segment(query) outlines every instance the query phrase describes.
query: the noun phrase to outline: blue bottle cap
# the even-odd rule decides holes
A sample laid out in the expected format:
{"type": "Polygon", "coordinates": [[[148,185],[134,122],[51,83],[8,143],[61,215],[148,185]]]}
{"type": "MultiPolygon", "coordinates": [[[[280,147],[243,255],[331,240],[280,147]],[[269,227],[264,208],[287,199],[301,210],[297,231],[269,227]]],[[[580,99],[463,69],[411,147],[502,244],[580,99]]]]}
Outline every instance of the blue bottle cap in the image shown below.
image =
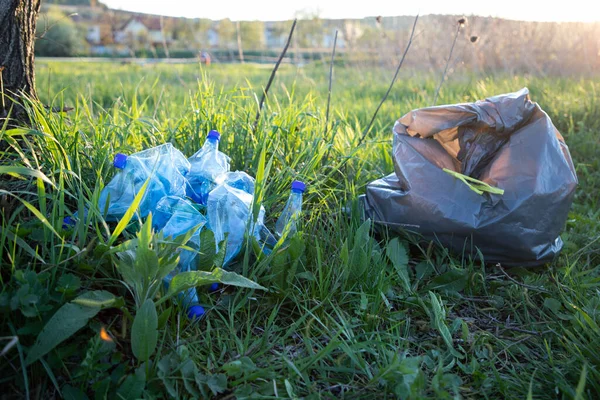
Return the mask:
{"type": "Polygon", "coordinates": [[[209,288],[209,292],[214,292],[218,290],[219,289],[219,285],[218,283],[214,283],[212,284],[211,284],[209,288]]]}
{"type": "Polygon", "coordinates": [[[297,180],[292,182],[291,189],[293,191],[298,191],[302,193],[305,191],[306,187],[305,183],[301,182],[303,181],[297,181],[297,180]]]}
{"type": "Polygon", "coordinates": [[[114,158],[113,165],[115,167],[119,169],[124,169],[127,163],[127,160],[128,156],[122,153],[117,153],[114,158]]]}
{"type": "Polygon", "coordinates": [[[208,133],[207,138],[210,139],[220,140],[220,136],[221,136],[219,132],[215,130],[212,130],[208,133]]]}
{"type": "Polygon", "coordinates": [[[70,217],[72,216],[68,216],[63,219],[63,223],[62,227],[63,229],[67,229],[75,225],[75,221],[70,217]]]}
{"type": "Polygon", "coordinates": [[[200,305],[194,305],[190,307],[189,307],[187,311],[187,314],[188,318],[192,320],[200,318],[201,316],[205,314],[205,312],[204,308],[200,305]]]}

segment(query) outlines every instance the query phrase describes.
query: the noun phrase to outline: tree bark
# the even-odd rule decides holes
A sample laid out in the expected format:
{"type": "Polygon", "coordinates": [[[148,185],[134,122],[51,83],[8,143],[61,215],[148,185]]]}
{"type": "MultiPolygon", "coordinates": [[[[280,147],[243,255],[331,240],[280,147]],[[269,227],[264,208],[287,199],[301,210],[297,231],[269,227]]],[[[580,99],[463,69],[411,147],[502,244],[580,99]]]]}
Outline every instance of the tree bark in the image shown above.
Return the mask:
{"type": "Polygon", "coordinates": [[[34,45],[37,19],[40,7],[40,0],[0,0],[0,121],[1,127],[10,117],[10,125],[21,123],[27,123],[28,119],[22,103],[22,96],[38,99],[35,91],[34,60],[34,45]]]}

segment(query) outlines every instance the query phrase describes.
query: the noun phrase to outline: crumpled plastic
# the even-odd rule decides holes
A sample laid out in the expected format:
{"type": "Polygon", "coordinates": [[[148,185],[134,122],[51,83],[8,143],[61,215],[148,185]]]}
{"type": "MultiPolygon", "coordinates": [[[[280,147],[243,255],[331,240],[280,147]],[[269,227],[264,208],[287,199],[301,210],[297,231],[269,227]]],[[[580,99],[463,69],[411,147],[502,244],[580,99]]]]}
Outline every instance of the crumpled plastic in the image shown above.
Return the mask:
{"type": "Polygon", "coordinates": [[[564,228],[578,181],[567,145],[547,114],[535,103],[530,100],[528,88],[524,88],[517,92],[493,97],[473,103],[431,107],[411,111],[396,122],[393,131],[393,149],[394,173],[370,183],[362,200],[366,217],[395,231],[413,231],[462,255],[475,257],[478,249],[483,255],[484,261],[509,265],[534,266],[551,261],[564,246],[559,234],[564,228]],[[444,168],[467,175],[504,190],[504,194],[477,194],[460,180],[443,171],[444,168]]]}

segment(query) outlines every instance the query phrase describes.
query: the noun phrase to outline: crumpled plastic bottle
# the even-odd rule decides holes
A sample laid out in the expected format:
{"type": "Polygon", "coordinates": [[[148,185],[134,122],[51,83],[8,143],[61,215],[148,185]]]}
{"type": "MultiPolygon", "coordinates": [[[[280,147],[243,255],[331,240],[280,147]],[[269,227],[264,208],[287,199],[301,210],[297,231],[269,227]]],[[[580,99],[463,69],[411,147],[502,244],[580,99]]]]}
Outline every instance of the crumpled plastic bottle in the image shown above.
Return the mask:
{"type": "Polygon", "coordinates": [[[215,181],[216,184],[219,185],[224,183],[232,187],[243,191],[249,194],[254,195],[255,185],[255,179],[249,175],[245,172],[241,171],[236,171],[232,172],[227,172],[218,176],[215,181]]]}
{"type": "Polygon", "coordinates": [[[254,197],[250,194],[244,191],[223,183],[212,190],[209,194],[207,202],[207,211],[209,228],[213,231],[217,248],[222,240],[227,236],[227,245],[225,253],[224,265],[229,264],[241,250],[243,244],[245,231],[249,226],[249,232],[260,241],[260,232],[263,225],[265,210],[261,205],[257,221],[254,223],[249,223],[252,217],[252,211],[251,209],[254,197]]]}
{"type": "Polygon", "coordinates": [[[277,239],[271,232],[264,224],[259,224],[258,229],[259,227],[258,234],[260,238],[258,241],[261,246],[261,249],[264,254],[271,254],[278,241],[277,239]]]}
{"type": "Polygon", "coordinates": [[[228,156],[218,150],[220,138],[220,133],[215,130],[211,130],[208,134],[205,143],[199,151],[189,158],[189,162],[191,166],[190,172],[187,176],[188,181],[187,190],[187,195],[196,202],[203,205],[207,204],[208,195],[213,188],[216,187],[216,179],[221,175],[229,171],[230,167],[230,160],[228,156]]]}
{"type": "Polygon", "coordinates": [[[297,221],[301,213],[302,208],[303,194],[307,186],[302,181],[293,181],[291,187],[291,192],[287,202],[281,214],[276,223],[275,232],[278,237],[282,237],[287,230],[287,236],[293,236],[297,231],[297,221]]]}
{"type": "MultiPolygon", "coordinates": [[[[201,317],[205,313],[205,309],[200,305],[197,293],[195,288],[190,288],[183,292],[178,294],[176,298],[176,302],[180,304],[185,310],[187,317],[192,320],[201,317]]],[[[177,275],[178,271],[173,271],[164,278],[164,282],[165,288],[169,289],[168,288],[174,276],[177,275]]]]}
{"type": "MultiPolygon", "coordinates": [[[[194,228],[195,230],[186,245],[196,250],[200,250],[200,233],[206,224],[207,220],[191,202],[185,199],[174,196],[166,196],[158,202],[156,207],[157,215],[157,221],[153,220],[153,226],[161,228],[165,237],[176,237],[187,233],[194,228]]],[[[197,293],[195,288],[191,288],[178,295],[178,300],[186,310],[187,315],[191,319],[197,318],[203,314],[204,310],[199,303],[197,293]]],[[[181,272],[196,270],[196,266],[197,252],[186,250],[180,250],[180,259],[177,268],[166,277],[164,283],[167,288],[175,275],[181,272]]]]}
{"type": "Polygon", "coordinates": [[[105,187],[100,194],[99,203],[100,210],[103,214],[106,206],[106,220],[117,220],[121,218],[133,202],[135,197],[148,177],[150,180],[139,206],[140,216],[145,217],[150,212],[155,210],[155,206],[159,200],[166,196],[185,196],[186,180],[185,175],[190,171],[190,164],[182,153],[169,143],[136,153],[129,156],[119,153],[115,155],[113,165],[120,170],[105,187]]]}

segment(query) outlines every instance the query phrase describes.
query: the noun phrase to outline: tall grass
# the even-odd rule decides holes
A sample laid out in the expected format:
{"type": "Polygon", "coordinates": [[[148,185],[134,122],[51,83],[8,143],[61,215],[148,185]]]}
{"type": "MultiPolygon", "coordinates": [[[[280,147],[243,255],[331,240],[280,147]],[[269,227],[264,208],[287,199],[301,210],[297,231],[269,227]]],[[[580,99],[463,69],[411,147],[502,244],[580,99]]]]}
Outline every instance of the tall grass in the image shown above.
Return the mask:
{"type": "MultiPolygon", "coordinates": [[[[256,132],[252,128],[259,94],[270,70],[254,66],[217,65],[206,70],[196,66],[164,65],[129,66],[82,63],[44,63],[38,66],[38,87],[43,103],[75,107],[69,114],[56,114],[32,103],[34,128],[0,131],[8,149],[2,152],[2,231],[0,235],[2,336],[20,338],[5,353],[1,381],[6,397],[50,396],[59,391],[82,395],[106,389],[107,394],[123,393],[137,382],[146,397],[190,397],[215,395],[290,397],[422,398],[480,397],[593,398],[600,394],[599,315],[600,227],[598,209],[600,194],[598,83],[593,80],[552,79],[507,76],[482,79],[456,76],[441,90],[439,104],[471,101],[529,86],[532,97],[547,111],[569,144],[581,182],[565,232],[566,249],[555,263],[539,269],[511,269],[512,280],[495,268],[446,251],[434,243],[422,243],[408,237],[395,238],[362,221],[355,200],[367,183],[393,170],[390,152],[392,122],[413,108],[427,106],[435,91],[436,77],[408,71],[402,74],[365,142],[357,147],[362,132],[390,81],[389,71],[337,69],[330,121],[333,129],[325,130],[328,66],[281,67],[256,132]],[[166,318],[159,329],[159,349],[151,362],[141,365],[131,356],[127,310],[133,303],[109,257],[107,244],[114,227],[92,211],[72,229],[62,229],[63,217],[95,207],[100,190],[114,174],[110,165],[114,152],[130,153],[169,141],[189,156],[200,147],[210,128],[222,132],[221,149],[232,158],[232,168],[257,176],[269,227],[281,211],[293,178],[307,182],[301,235],[279,254],[260,255],[251,246],[232,268],[270,289],[267,293],[227,288],[216,294],[201,294],[208,312],[203,320],[190,324],[165,301],[157,311],[166,318]],[[124,308],[102,311],[78,334],[37,362],[25,367],[23,360],[43,325],[59,307],[83,289],[104,289],[126,300],[124,308]],[[98,339],[99,326],[105,326],[116,342],[110,349],[98,339]]],[[[122,240],[135,237],[136,223],[122,233],[122,240]]]]}

